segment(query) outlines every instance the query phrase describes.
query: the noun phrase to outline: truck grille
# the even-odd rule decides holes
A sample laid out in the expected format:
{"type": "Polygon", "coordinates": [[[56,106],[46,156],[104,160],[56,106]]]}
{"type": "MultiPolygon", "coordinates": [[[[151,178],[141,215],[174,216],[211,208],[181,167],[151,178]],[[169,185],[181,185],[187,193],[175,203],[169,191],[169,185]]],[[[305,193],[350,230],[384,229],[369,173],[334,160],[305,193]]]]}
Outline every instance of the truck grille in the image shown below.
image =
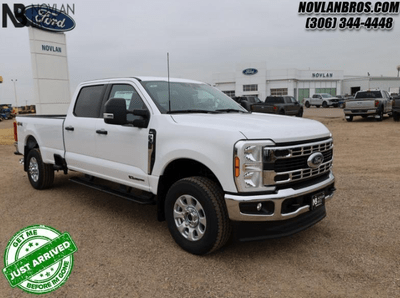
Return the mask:
{"type": "Polygon", "coordinates": [[[332,138],[324,141],[314,142],[310,141],[310,143],[298,145],[294,145],[282,147],[269,147],[264,148],[264,154],[265,158],[263,176],[265,186],[271,186],[285,183],[285,184],[315,177],[328,172],[332,168],[333,154],[333,143],[332,138]],[[311,154],[319,152],[323,155],[323,162],[316,168],[310,168],[308,165],[308,160],[311,154]]]}

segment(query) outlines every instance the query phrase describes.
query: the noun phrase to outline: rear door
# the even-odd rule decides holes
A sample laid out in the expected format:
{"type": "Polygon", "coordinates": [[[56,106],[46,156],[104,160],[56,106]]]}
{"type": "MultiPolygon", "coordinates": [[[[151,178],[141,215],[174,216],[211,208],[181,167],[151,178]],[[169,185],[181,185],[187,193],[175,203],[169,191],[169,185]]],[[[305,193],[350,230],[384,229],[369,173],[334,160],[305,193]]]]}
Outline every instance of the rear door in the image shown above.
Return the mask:
{"type": "Polygon", "coordinates": [[[68,114],[64,123],[65,158],[69,168],[75,170],[87,173],[95,173],[97,170],[97,162],[95,158],[96,146],[95,142],[96,132],[96,122],[101,121],[100,116],[100,112],[106,88],[106,84],[99,84],[97,85],[85,86],[81,88],[74,106],[72,114],[68,114]]]}
{"type": "MultiPolygon", "coordinates": [[[[149,190],[148,175],[149,167],[148,148],[149,128],[138,128],[131,125],[118,125],[106,124],[103,120],[96,123],[96,132],[95,136],[96,142],[96,156],[101,162],[99,165],[99,172],[106,179],[145,190],[149,190]]],[[[126,106],[127,110],[131,111],[135,109],[148,109],[139,90],[141,90],[131,82],[123,82],[112,84],[109,89],[109,93],[106,97],[107,100],[113,98],[124,98],[126,102],[126,106]]],[[[129,114],[127,120],[132,120],[140,117],[129,114]]]]}

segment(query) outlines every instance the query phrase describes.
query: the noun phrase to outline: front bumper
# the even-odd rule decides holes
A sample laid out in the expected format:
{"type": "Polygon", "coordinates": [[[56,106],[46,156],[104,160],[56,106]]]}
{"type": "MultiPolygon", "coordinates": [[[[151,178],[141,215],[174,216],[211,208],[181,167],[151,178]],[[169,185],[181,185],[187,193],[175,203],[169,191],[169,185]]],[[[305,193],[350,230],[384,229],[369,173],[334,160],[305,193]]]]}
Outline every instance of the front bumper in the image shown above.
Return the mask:
{"type": "Polygon", "coordinates": [[[334,185],[335,178],[330,170],[327,178],[315,184],[298,189],[289,188],[279,190],[271,194],[253,195],[248,196],[235,194],[225,194],[225,200],[229,216],[232,221],[279,221],[291,219],[296,217],[311,210],[311,196],[318,193],[324,192],[325,196],[325,202],[329,201],[333,196],[335,190],[334,185]],[[243,203],[258,204],[258,203],[267,204],[272,207],[268,208],[273,212],[265,212],[265,209],[261,209],[259,213],[255,212],[248,213],[241,211],[241,203],[243,207],[243,203]]]}

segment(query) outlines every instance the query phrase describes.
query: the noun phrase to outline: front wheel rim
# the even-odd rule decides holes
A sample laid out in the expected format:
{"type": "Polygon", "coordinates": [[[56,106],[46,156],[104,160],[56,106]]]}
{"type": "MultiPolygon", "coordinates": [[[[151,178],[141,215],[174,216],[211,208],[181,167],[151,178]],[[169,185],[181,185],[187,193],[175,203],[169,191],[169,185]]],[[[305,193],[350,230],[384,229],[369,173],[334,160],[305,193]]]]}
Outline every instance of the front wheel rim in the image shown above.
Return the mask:
{"type": "Polygon", "coordinates": [[[28,171],[31,178],[34,182],[37,182],[39,179],[39,170],[38,163],[35,157],[32,157],[29,162],[29,167],[28,171]]]}
{"type": "Polygon", "coordinates": [[[206,219],[206,215],[203,207],[197,199],[192,196],[186,194],[179,197],[175,202],[173,211],[174,221],[177,228],[181,235],[185,238],[190,241],[197,241],[201,239],[204,235],[206,230],[207,223],[206,219]]]}

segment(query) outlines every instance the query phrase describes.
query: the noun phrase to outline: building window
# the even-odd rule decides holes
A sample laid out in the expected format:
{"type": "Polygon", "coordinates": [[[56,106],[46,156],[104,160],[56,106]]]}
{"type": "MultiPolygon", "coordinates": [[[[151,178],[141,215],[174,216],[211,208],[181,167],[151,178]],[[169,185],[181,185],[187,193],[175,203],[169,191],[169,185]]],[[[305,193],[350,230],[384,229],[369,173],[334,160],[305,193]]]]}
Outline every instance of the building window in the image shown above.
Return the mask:
{"type": "Polygon", "coordinates": [[[336,88],[316,88],[315,91],[316,89],[316,93],[327,93],[333,96],[336,96],[336,88]]]}
{"type": "Polygon", "coordinates": [[[223,93],[230,97],[234,97],[235,95],[235,91],[222,91],[223,93]]]}
{"type": "Polygon", "coordinates": [[[288,89],[286,88],[278,88],[276,89],[271,89],[271,96],[279,96],[288,95],[288,89]]]}
{"type": "Polygon", "coordinates": [[[249,91],[258,91],[258,85],[256,84],[253,84],[249,85],[243,85],[243,90],[244,92],[249,91]]]}

